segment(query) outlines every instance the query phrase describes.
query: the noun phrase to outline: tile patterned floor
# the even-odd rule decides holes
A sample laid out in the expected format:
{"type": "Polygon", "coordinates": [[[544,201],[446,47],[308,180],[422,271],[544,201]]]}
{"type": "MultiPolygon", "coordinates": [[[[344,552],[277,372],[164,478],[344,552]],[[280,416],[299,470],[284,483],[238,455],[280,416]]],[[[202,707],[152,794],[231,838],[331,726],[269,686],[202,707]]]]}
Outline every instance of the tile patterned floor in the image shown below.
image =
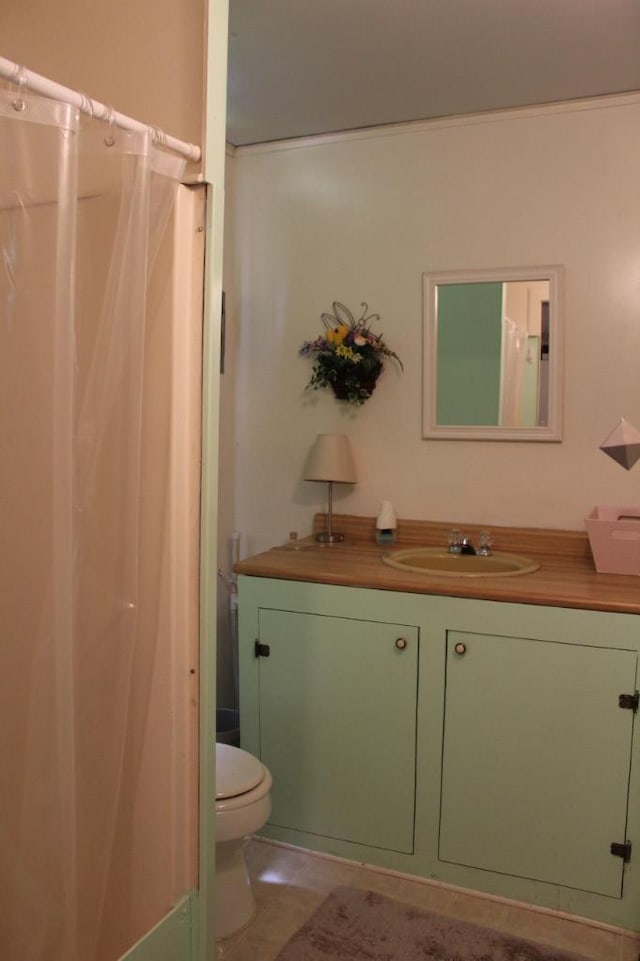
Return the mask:
{"type": "Polygon", "coordinates": [[[472,922],[483,924],[563,949],[576,951],[595,961],[640,961],[640,937],[597,928],[577,921],[572,921],[417,881],[394,877],[359,865],[331,860],[300,849],[287,848],[254,838],[247,847],[247,859],[258,906],[257,916],[247,928],[217,945],[217,961],[274,961],[282,947],[320,904],[334,886],[347,885],[376,891],[407,903],[472,922]]]}

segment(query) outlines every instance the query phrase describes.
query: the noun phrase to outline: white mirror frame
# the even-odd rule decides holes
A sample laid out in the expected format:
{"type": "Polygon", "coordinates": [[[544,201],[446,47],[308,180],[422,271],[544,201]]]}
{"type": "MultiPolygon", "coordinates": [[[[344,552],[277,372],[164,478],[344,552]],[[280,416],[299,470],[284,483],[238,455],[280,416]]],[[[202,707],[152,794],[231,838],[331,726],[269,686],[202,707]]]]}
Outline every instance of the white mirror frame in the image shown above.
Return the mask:
{"type": "Polygon", "coordinates": [[[560,442],[562,438],[562,387],[564,326],[562,314],[563,294],[563,267],[558,265],[498,269],[436,272],[423,274],[423,439],[560,442]],[[453,425],[437,425],[437,371],[436,366],[438,353],[437,296],[438,285],[492,282],[511,282],[525,280],[545,280],[549,282],[550,339],[548,421],[547,426],[516,427],[453,425]]]}

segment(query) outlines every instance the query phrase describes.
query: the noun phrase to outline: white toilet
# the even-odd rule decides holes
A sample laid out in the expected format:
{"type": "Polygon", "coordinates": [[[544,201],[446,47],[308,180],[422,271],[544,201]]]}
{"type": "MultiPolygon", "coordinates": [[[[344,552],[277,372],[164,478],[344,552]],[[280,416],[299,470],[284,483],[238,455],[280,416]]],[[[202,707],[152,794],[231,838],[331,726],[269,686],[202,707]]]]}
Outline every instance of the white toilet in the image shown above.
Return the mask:
{"type": "Polygon", "coordinates": [[[268,820],[271,812],[270,790],[272,783],[270,772],[258,759],[242,749],[216,742],[216,836],[215,929],[217,939],[227,938],[251,921],[256,911],[256,905],[250,883],[243,850],[249,836],[260,830],[268,820]]]}

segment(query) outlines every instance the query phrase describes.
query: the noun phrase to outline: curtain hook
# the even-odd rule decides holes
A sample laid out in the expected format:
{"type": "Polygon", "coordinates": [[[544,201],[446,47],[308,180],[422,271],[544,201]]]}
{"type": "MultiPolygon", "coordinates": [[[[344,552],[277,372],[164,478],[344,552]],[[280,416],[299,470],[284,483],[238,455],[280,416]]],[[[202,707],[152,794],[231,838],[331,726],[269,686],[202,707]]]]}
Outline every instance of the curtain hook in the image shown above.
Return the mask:
{"type": "Polygon", "coordinates": [[[107,117],[108,131],[104,138],[104,142],[107,147],[115,146],[116,140],[114,136],[115,116],[115,112],[112,106],[107,106],[107,117]]]}
{"type": "Polygon", "coordinates": [[[19,112],[25,110],[26,106],[24,98],[24,93],[27,89],[27,69],[23,66],[19,66],[16,75],[14,82],[17,87],[17,97],[12,101],[12,105],[15,110],[19,112]]]}

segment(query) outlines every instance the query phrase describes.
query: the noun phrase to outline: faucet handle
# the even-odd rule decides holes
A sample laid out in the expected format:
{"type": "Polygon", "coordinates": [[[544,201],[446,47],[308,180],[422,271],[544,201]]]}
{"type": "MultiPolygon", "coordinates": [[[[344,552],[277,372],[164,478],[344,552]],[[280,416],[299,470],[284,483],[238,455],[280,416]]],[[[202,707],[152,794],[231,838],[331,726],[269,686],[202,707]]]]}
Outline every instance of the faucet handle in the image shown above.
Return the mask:
{"type": "Polygon", "coordinates": [[[478,554],[485,556],[490,556],[492,552],[492,538],[489,531],[484,530],[479,532],[479,537],[478,554]]]}
{"type": "Polygon", "coordinates": [[[457,529],[450,529],[448,536],[449,553],[454,554],[460,553],[463,539],[461,531],[457,529]]]}

